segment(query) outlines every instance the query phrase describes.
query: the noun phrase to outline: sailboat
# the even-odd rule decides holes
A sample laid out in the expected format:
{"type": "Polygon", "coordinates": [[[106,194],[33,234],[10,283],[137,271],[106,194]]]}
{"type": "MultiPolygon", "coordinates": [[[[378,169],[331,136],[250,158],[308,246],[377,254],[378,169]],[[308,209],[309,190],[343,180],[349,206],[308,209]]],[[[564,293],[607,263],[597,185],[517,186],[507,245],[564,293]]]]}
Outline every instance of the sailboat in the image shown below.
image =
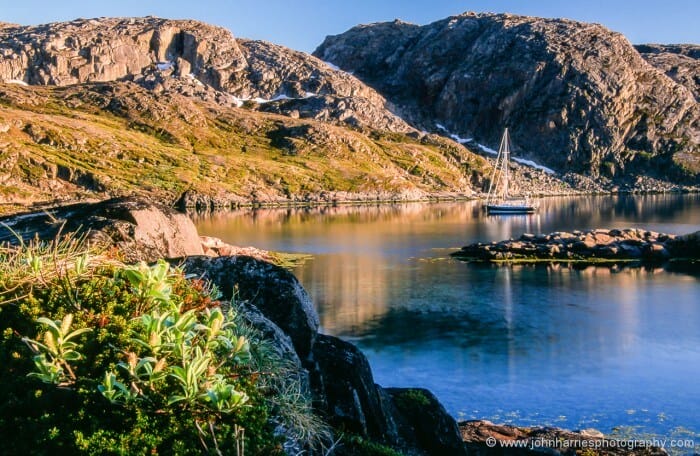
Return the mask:
{"type": "Polygon", "coordinates": [[[520,198],[512,198],[509,193],[509,168],[510,142],[508,128],[506,128],[502,137],[494,169],[491,178],[485,207],[487,214],[522,214],[533,213],[537,210],[539,205],[530,201],[528,197],[520,198]]]}

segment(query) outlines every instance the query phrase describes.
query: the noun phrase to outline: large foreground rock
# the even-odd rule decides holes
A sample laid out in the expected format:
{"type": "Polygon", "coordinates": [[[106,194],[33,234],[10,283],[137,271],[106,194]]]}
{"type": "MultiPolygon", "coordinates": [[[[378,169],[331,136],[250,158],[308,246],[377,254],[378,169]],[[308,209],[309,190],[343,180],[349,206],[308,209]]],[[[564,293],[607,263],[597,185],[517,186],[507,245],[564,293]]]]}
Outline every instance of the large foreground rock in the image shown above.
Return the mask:
{"type": "Polygon", "coordinates": [[[217,258],[199,257],[189,257],[182,265],[187,272],[196,274],[218,286],[227,299],[246,301],[256,307],[268,318],[289,335],[300,358],[305,361],[310,354],[319,326],[319,320],[309,296],[293,274],[281,267],[249,257],[241,256],[230,256],[217,258]]]}

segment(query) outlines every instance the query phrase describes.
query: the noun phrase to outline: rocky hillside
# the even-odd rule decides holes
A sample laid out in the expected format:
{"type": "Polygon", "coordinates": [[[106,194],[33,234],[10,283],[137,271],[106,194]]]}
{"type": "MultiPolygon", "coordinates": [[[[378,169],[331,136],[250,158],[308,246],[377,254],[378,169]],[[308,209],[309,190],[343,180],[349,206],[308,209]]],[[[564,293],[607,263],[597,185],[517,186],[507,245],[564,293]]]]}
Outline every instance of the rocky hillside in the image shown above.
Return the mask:
{"type": "Polygon", "coordinates": [[[358,130],[309,119],[299,119],[204,101],[166,89],[157,93],[132,82],[109,82],[72,85],[67,87],[26,87],[15,84],[0,84],[0,212],[37,202],[70,201],[133,194],[148,194],[171,204],[180,199],[187,205],[224,205],[260,202],[281,202],[420,199],[438,195],[467,196],[482,186],[482,179],[489,166],[485,160],[456,143],[435,135],[407,134],[368,129],[358,130]]]}
{"type": "Polygon", "coordinates": [[[0,28],[0,81],[42,85],[61,86],[91,82],[132,81],[157,93],[169,90],[226,105],[239,105],[248,100],[266,110],[306,118],[315,118],[394,131],[412,131],[411,127],[390,112],[383,97],[351,75],[335,69],[310,55],[267,43],[235,39],[228,30],[191,20],[172,20],[148,17],[144,18],[102,18],[24,27],[7,24],[0,28]]]}
{"type": "MultiPolygon", "coordinates": [[[[148,193],[162,200],[190,206],[221,206],[243,203],[282,203],[419,199],[471,195],[483,189],[491,164],[454,141],[419,131],[392,112],[394,108],[383,96],[350,74],[309,55],[261,41],[237,40],[227,30],[188,20],[149,18],[91,19],[27,27],[4,23],[0,30],[0,213],[16,210],[27,204],[148,193]]],[[[513,165],[522,191],[552,193],[571,192],[571,185],[535,169],[513,165]]]]}
{"type": "Polygon", "coordinates": [[[313,54],[356,75],[396,104],[401,115],[419,128],[437,132],[436,124],[444,125],[450,132],[496,148],[504,126],[510,126],[516,154],[538,160],[557,170],[612,177],[647,174],[665,179],[697,181],[700,170],[700,110],[692,88],[685,83],[686,76],[673,79],[647,62],[623,36],[596,24],[510,15],[464,13],[422,27],[398,21],[357,26],[340,35],[327,37],[313,54]]]}
{"type": "Polygon", "coordinates": [[[645,60],[662,71],[677,82],[685,86],[692,92],[696,99],[700,101],[700,45],[689,45],[691,44],[675,45],[644,44],[646,45],[636,45],[635,47],[645,60]]]}

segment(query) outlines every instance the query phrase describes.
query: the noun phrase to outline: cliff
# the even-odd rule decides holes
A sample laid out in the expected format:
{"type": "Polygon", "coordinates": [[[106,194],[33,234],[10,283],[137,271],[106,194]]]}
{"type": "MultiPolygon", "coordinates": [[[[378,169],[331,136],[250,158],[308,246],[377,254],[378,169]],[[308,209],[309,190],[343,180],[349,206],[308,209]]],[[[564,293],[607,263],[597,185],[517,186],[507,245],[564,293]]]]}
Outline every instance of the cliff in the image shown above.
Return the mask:
{"type": "Polygon", "coordinates": [[[238,105],[247,100],[265,105],[267,109],[297,116],[319,118],[395,131],[412,131],[409,126],[390,112],[383,97],[351,75],[333,68],[309,55],[267,43],[236,39],[228,30],[192,20],[175,20],[148,17],[144,18],[117,18],[79,19],[72,21],[25,27],[8,24],[0,29],[0,81],[23,83],[31,85],[51,85],[62,86],[95,82],[132,81],[154,92],[172,91],[225,105],[238,105]],[[296,101],[294,108],[289,108],[290,101],[296,101]],[[354,103],[343,102],[351,97],[354,103]],[[336,115],[329,116],[329,109],[336,115]]]}
{"type": "Polygon", "coordinates": [[[698,180],[700,135],[698,103],[689,84],[679,83],[646,61],[624,36],[598,25],[559,19],[548,19],[502,14],[466,13],[422,26],[397,21],[357,26],[340,35],[327,37],[313,54],[351,72],[395,103],[399,112],[415,126],[435,132],[438,122],[452,133],[496,148],[504,126],[510,126],[516,154],[538,160],[557,170],[617,178],[645,174],[669,180],[698,180]]]}

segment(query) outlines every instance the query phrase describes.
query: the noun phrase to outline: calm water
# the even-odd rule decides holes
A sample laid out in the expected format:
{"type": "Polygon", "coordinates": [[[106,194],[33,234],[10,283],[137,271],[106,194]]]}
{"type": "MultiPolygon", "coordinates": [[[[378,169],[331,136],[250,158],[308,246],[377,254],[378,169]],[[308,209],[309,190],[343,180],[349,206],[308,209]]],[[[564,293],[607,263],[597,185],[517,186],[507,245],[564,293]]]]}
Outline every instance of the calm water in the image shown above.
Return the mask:
{"type": "Polygon", "coordinates": [[[311,253],[315,258],[294,271],[315,301],[324,332],[355,342],[368,355],[377,383],[387,386],[424,386],[434,391],[456,418],[482,418],[519,424],[551,424],[571,429],[593,427],[609,433],[616,426],[633,426],[636,431],[663,435],[682,434],[682,428],[700,432],[700,275],[631,268],[613,272],[606,268],[571,269],[564,267],[491,267],[448,260],[447,254],[463,244],[518,236],[525,231],[533,233],[603,227],[608,228],[642,227],[678,234],[700,230],[700,195],[559,198],[544,200],[540,215],[495,217],[482,214],[477,202],[366,207],[344,207],[304,210],[251,210],[199,217],[197,221],[200,232],[239,245],[251,245],[270,250],[311,253]]]}

